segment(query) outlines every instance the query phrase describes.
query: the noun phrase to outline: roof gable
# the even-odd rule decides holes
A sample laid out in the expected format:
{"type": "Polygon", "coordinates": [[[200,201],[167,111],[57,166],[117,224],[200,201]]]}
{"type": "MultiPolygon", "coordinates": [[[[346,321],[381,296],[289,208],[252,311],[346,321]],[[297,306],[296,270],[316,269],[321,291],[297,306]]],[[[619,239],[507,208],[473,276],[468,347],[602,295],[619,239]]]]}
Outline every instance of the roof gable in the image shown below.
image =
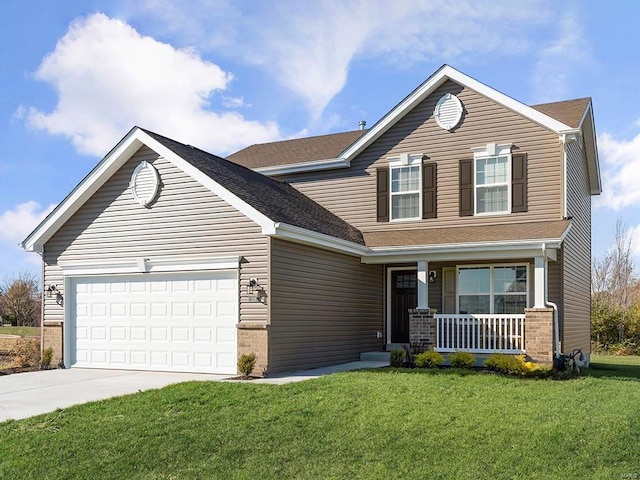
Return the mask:
{"type": "Polygon", "coordinates": [[[455,69],[448,65],[444,65],[406,97],[371,128],[359,139],[341,153],[340,157],[350,160],[359,154],[444,83],[449,80],[471,89],[505,107],[516,112],[534,122],[559,134],[573,129],[565,124],[490,87],[455,69]]]}
{"type": "Polygon", "coordinates": [[[276,181],[244,167],[198,149],[175,141],[135,126],[94,168],[72,191],[35,229],[21,244],[27,251],[42,251],[44,245],[67,220],[116,172],[130,159],[141,146],[145,145],[177,166],[259,225],[265,234],[275,234],[280,223],[297,227],[358,244],[363,244],[362,234],[354,227],[348,224],[286,183],[276,181]]]}

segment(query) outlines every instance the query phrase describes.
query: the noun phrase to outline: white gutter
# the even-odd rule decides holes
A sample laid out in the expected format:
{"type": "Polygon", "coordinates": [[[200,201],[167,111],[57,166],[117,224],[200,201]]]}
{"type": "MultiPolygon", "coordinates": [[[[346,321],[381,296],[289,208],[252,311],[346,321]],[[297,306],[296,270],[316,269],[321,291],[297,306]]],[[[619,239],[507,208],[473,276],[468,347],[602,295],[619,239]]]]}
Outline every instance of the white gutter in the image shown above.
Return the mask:
{"type": "Polygon", "coordinates": [[[350,167],[350,160],[343,158],[334,158],[332,159],[326,159],[282,165],[255,168],[254,171],[258,172],[266,176],[273,176],[297,173],[310,172],[325,170],[348,168],[350,167]]]}

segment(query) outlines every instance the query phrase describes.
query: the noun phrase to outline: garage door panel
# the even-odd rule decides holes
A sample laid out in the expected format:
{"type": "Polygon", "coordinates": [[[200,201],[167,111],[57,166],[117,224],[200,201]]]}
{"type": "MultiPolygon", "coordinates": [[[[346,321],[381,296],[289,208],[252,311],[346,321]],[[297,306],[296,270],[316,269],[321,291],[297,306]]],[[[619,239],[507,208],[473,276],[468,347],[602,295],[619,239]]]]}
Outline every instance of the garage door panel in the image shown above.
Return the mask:
{"type": "Polygon", "coordinates": [[[75,366],[105,368],[142,369],[235,374],[237,349],[236,332],[238,309],[236,272],[205,272],[136,276],[117,276],[101,278],[82,278],[73,280],[71,313],[75,313],[74,323],[75,366]]]}

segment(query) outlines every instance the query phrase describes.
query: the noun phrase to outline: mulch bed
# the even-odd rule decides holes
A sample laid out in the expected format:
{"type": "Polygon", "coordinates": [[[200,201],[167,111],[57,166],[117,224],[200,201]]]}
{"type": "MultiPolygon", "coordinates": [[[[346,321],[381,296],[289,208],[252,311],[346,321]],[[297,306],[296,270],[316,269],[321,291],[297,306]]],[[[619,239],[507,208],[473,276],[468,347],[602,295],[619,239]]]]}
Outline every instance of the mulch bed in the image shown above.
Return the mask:
{"type": "Polygon", "coordinates": [[[246,381],[255,380],[260,378],[262,377],[251,376],[247,376],[241,375],[243,376],[238,376],[229,378],[226,380],[242,380],[246,381]]]}

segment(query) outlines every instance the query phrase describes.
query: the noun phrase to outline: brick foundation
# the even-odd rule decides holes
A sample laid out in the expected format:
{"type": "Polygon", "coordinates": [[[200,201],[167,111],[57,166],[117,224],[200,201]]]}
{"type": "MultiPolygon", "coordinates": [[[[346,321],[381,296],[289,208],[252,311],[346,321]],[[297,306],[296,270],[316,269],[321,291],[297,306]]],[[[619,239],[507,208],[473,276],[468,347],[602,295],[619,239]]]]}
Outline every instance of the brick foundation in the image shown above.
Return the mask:
{"type": "Polygon", "coordinates": [[[422,350],[429,350],[435,348],[436,344],[436,325],[435,318],[436,310],[428,309],[409,309],[409,333],[410,347],[422,350]]]}
{"type": "Polygon", "coordinates": [[[530,308],[525,310],[525,348],[527,356],[533,361],[550,365],[553,361],[553,326],[554,310],[551,308],[530,308]]]}
{"type": "Polygon", "coordinates": [[[51,367],[56,367],[63,362],[63,322],[49,322],[44,324],[42,332],[42,348],[43,350],[49,347],[53,348],[53,357],[51,363],[51,367]]]}
{"type": "Polygon", "coordinates": [[[237,325],[238,331],[238,358],[244,354],[254,353],[256,356],[256,365],[252,375],[259,376],[263,376],[267,374],[268,368],[268,325],[264,323],[254,322],[242,322],[237,325]]]}

